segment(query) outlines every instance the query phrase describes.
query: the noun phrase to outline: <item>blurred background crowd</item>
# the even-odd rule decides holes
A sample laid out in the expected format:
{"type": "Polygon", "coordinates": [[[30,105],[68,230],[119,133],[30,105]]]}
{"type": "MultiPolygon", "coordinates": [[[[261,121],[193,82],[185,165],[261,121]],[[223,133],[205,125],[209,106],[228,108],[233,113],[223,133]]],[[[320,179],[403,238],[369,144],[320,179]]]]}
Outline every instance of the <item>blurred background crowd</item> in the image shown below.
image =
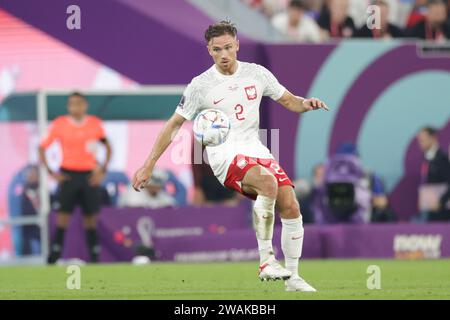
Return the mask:
{"type": "Polygon", "coordinates": [[[450,1],[435,0],[327,0],[241,0],[247,5],[267,17],[275,28],[296,42],[305,42],[320,43],[331,39],[352,38],[413,38],[440,41],[450,38],[450,25],[449,21],[450,1]],[[367,24],[367,16],[375,13],[369,6],[374,5],[379,7],[381,29],[370,29],[367,24]]]}

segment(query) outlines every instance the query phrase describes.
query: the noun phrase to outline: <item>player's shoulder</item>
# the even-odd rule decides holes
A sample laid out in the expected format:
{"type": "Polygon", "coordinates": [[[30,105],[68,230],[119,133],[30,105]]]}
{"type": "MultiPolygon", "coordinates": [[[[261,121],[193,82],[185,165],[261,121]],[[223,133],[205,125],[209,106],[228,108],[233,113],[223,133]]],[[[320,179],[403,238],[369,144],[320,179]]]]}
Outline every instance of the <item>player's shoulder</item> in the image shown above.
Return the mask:
{"type": "Polygon", "coordinates": [[[254,69],[259,69],[261,65],[260,65],[256,63],[251,62],[239,61],[240,68],[246,70],[251,69],[256,70],[254,69]]]}
{"type": "Polygon", "coordinates": [[[201,86],[201,84],[204,80],[204,76],[203,73],[198,75],[193,78],[192,79],[189,84],[189,85],[193,87],[197,86],[201,86]]]}
{"type": "Polygon", "coordinates": [[[240,61],[241,66],[243,70],[248,71],[252,71],[256,73],[259,73],[266,72],[268,69],[262,65],[257,63],[249,62],[244,62],[240,61]]]}
{"type": "Polygon", "coordinates": [[[211,67],[193,78],[189,84],[189,86],[196,88],[201,88],[212,81],[214,76],[214,73],[211,67]]]}
{"type": "Polygon", "coordinates": [[[255,63],[243,62],[241,62],[242,74],[249,75],[253,75],[254,77],[261,78],[265,78],[267,75],[271,73],[267,68],[262,65],[255,63]]]}
{"type": "Polygon", "coordinates": [[[57,126],[63,126],[69,122],[69,117],[66,115],[62,115],[57,117],[52,121],[52,125],[56,127],[57,126]]]}
{"type": "Polygon", "coordinates": [[[102,124],[102,120],[98,117],[94,115],[87,115],[87,121],[95,125],[100,125],[102,124]]]}

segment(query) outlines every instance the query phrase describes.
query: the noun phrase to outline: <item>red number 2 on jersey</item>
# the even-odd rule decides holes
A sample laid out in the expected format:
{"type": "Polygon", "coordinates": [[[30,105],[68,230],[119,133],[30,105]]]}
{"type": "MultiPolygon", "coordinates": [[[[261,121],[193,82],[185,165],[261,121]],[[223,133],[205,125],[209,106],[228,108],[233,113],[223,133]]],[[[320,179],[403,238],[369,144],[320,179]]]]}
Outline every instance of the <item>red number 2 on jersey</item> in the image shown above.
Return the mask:
{"type": "Polygon", "coordinates": [[[246,120],[245,119],[245,117],[241,116],[243,112],[244,108],[241,104],[237,104],[235,107],[235,111],[238,111],[234,114],[236,115],[236,119],[240,121],[246,120]]]}
{"type": "Polygon", "coordinates": [[[279,165],[275,163],[271,163],[270,166],[274,171],[277,175],[286,175],[282,169],[279,165]]]}

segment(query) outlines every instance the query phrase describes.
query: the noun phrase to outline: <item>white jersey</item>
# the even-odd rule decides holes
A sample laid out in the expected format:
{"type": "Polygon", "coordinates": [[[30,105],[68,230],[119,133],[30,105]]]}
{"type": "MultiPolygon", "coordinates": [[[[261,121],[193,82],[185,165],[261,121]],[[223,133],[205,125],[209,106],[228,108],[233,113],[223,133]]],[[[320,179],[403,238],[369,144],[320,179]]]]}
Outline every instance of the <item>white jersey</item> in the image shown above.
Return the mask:
{"type": "Polygon", "coordinates": [[[262,96],[268,96],[274,100],[280,99],[286,89],[278,81],[270,71],[258,64],[237,61],[238,65],[236,72],[231,75],[222,75],[214,65],[206,71],[194,78],[185,90],[176,112],[188,120],[192,120],[202,110],[211,108],[221,110],[229,117],[231,124],[231,129],[225,143],[214,147],[206,147],[209,163],[214,173],[221,183],[224,184],[229,166],[237,154],[241,154],[246,156],[267,159],[273,157],[267,147],[263,145],[259,138],[259,109],[262,96]]]}

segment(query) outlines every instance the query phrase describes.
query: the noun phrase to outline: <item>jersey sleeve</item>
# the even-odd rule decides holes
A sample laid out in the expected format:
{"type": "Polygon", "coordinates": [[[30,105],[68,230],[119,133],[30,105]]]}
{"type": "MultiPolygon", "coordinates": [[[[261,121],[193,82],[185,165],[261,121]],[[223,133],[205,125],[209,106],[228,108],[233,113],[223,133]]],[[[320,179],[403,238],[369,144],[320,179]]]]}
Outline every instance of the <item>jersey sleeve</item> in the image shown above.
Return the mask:
{"type": "Polygon", "coordinates": [[[53,143],[58,137],[58,125],[59,121],[58,120],[54,120],[49,126],[46,134],[42,139],[39,144],[39,146],[45,149],[53,143]]]}
{"type": "Polygon", "coordinates": [[[192,120],[199,110],[203,102],[199,88],[194,79],[186,88],[177,107],[175,112],[183,117],[188,120],[192,120]]]}
{"type": "Polygon", "coordinates": [[[269,70],[262,66],[259,66],[261,76],[262,76],[263,85],[264,87],[263,96],[267,96],[274,100],[279,100],[286,90],[284,86],[280,84],[276,78],[269,70]]]}

